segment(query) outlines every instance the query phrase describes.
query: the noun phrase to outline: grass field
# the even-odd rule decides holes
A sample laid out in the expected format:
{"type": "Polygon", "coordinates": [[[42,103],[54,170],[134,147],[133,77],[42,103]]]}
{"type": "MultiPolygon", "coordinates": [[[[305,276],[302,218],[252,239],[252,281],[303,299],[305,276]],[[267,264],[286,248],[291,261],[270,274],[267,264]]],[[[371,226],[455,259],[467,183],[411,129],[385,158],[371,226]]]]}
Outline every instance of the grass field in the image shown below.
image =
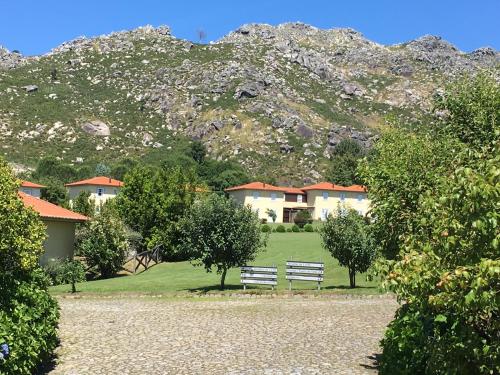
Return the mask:
{"type": "MultiPolygon", "coordinates": [[[[347,268],[341,268],[328,252],[321,247],[319,233],[274,233],[270,235],[266,251],[259,254],[254,264],[267,266],[272,265],[278,266],[278,291],[287,291],[288,283],[285,278],[285,262],[292,259],[299,261],[325,261],[325,279],[322,285],[322,292],[355,293],[372,294],[380,292],[375,281],[371,282],[366,281],[365,275],[357,275],[357,289],[350,289],[347,268]]],[[[215,273],[206,273],[203,267],[195,267],[188,262],[179,262],[177,263],[164,263],[153,267],[146,271],[136,275],[116,277],[112,279],[92,281],[78,284],[78,291],[95,294],[129,293],[152,294],[173,294],[183,292],[206,292],[218,289],[220,277],[215,273]]],[[[242,290],[239,277],[240,270],[236,268],[229,271],[226,280],[226,289],[230,292],[237,290],[242,290]]],[[[314,291],[316,287],[316,282],[294,282],[293,289],[297,291],[304,290],[314,291]]],[[[53,293],[63,293],[69,290],[67,284],[50,288],[53,293]]],[[[270,288],[255,286],[251,286],[246,291],[259,291],[270,290],[270,288]]]]}

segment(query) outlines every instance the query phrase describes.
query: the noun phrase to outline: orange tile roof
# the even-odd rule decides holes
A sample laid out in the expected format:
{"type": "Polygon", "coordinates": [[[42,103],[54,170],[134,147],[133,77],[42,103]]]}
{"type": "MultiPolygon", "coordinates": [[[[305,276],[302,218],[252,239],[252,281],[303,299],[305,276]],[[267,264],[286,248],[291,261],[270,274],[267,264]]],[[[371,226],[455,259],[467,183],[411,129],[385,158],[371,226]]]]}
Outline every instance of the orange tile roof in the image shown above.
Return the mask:
{"type": "Polygon", "coordinates": [[[292,194],[305,194],[305,193],[302,189],[293,187],[285,187],[285,193],[292,194]]]}
{"type": "Polygon", "coordinates": [[[98,176],[100,177],[95,177],[71,183],[65,184],[65,186],[74,186],[89,185],[110,186],[117,187],[121,187],[123,186],[123,182],[118,180],[112,179],[108,177],[102,176],[98,176]]]}
{"type": "Polygon", "coordinates": [[[259,190],[272,191],[276,191],[285,192],[287,188],[283,187],[278,187],[270,184],[259,182],[252,182],[247,184],[246,184],[228,188],[224,190],[226,191],[245,190],[259,190]]]}
{"type": "Polygon", "coordinates": [[[86,216],[80,214],[61,207],[46,201],[29,195],[21,192],[19,194],[25,206],[33,208],[33,210],[39,213],[42,218],[76,222],[83,222],[89,220],[86,216]]]}
{"type": "Polygon", "coordinates": [[[327,182],[322,182],[320,183],[303,187],[302,190],[306,191],[311,190],[319,190],[338,191],[361,192],[367,192],[367,188],[365,186],[359,185],[352,185],[347,187],[327,182]]]}
{"type": "Polygon", "coordinates": [[[47,186],[42,185],[27,181],[23,180],[21,180],[21,187],[34,188],[44,188],[47,186]]]}

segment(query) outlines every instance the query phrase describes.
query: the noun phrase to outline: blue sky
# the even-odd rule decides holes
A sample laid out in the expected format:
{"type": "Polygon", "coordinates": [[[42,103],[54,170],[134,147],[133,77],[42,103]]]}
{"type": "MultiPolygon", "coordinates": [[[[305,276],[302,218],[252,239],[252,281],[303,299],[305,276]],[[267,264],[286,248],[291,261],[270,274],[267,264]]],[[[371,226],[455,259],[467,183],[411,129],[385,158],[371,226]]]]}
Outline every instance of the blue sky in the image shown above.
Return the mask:
{"type": "Polygon", "coordinates": [[[500,50],[500,0],[432,0],[340,0],[301,0],[235,0],[175,1],[143,0],[139,1],[91,0],[30,0],[0,0],[0,44],[11,50],[18,50],[27,55],[44,53],[63,42],[82,35],[93,36],[150,24],[156,26],[164,24],[171,26],[174,36],[192,40],[197,40],[197,30],[202,29],[207,33],[207,40],[216,40],[242,24],[251,22],[275,24],[291,21],[301,21],[322,28],[351,27],[360,31],[368,38],[383,44],[392,44],[407,41],[425,34],[439,35],[448,40],[464,51],[469,51],[482,46],[490,46],[500,50]]]}

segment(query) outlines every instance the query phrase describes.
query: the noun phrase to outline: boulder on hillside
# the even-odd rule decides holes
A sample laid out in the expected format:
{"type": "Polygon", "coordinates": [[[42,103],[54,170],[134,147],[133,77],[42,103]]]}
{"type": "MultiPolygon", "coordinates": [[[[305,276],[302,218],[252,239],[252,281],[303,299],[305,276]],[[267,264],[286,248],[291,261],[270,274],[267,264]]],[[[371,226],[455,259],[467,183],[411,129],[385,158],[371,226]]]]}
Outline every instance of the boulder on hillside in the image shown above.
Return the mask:
{"type": "Polygon", "coordinates": [[[83,130],[87,133],[96,136],[109,136],[110,134],[110,130],[108,125],[107,125],[103,122],[99,120],[92,120],[94,121],[87,122],[81,125],[82,130],[83,130]]]}

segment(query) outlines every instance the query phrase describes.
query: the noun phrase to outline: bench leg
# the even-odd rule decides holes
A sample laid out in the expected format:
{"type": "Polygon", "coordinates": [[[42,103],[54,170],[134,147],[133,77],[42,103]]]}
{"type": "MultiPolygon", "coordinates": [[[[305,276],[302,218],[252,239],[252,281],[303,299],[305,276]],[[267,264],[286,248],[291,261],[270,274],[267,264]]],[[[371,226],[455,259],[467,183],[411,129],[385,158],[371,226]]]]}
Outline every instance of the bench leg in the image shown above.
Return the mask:
{"type": "Polygon", "coordinates": [[[245,292],[246,288],[246,284],[243,284],[244,290],[245,292]]]}
{"type": "Polygon", "coordinates": [[[293,290],[292,289],[292,282],[293,281],[289,280],[289,291],[293,290]]]}

